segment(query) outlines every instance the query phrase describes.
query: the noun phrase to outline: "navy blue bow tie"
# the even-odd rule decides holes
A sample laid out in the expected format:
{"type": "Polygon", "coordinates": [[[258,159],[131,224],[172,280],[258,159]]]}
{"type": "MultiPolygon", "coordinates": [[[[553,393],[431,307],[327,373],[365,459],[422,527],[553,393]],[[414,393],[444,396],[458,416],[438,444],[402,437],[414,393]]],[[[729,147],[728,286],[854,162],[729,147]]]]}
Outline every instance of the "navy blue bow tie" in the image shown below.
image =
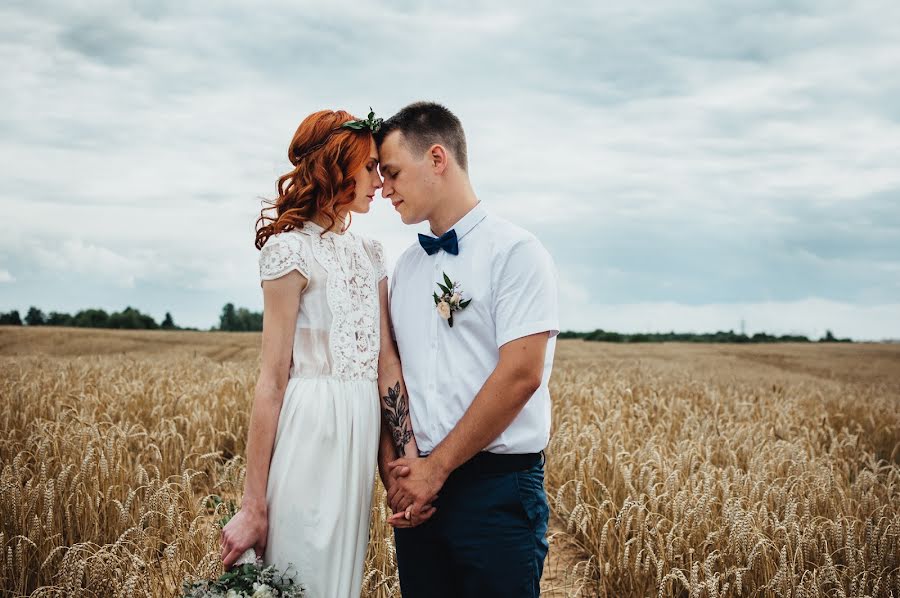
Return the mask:
{"type": "Polygon", "coordinates": [[[439,238],[434,237],[422,234],[418,235],[420,244],[428,255],[433,255],[442,249],[448,253],[454,255],[458,255],[459,249],[457,236],[455,230],[451,229],[444,234],[439,238]]]}

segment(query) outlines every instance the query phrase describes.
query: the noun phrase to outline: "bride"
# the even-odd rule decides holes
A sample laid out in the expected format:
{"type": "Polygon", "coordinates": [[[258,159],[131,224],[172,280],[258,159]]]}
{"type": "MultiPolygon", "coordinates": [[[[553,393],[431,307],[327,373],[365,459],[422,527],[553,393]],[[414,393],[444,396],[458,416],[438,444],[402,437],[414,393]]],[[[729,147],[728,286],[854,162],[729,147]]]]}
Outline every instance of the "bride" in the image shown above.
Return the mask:
{"type": "Polygon", "coordinates": [[[224,526],[220,539],[222,561],[227,569],[249,548],[303,585],[309,597],[359,597],[370,522],[375,467],[379,449],[417,456],[399,358],[390,333],[386,272],[381,244],[348,231],[351,212],[365,214],[382,183],[378,171],[378,156],[373,134],[382,122],[371,114],[363,121],[344,111],[324,111],[311,114],[299,125],[287,153],[293,169],[278,180],[278,197],[257,219],[256,243],[264,305],[260,374],[255,390],[248,435],[246,479],[240,511],[224,526]]]}

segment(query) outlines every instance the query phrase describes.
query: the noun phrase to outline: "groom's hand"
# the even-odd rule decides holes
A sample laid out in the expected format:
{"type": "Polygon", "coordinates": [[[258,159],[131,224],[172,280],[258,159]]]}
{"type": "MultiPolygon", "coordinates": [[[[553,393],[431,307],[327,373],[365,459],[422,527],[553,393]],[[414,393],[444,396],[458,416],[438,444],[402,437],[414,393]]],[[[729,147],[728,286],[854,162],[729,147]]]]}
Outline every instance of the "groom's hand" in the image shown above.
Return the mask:
{"type": "Polygon", "coordinates": [[[383,482],[386,490],[388,504],[394,513],[404,509],[411,504],[397,482],[401,477],[405,477],[409,475],[409,468],[405,466],[390,468],[389,464],[385,464],[386,478],[383,482]]]}
{"type": "Polygon", "coordinates": [[[387,501],[393,514],[386,521],[394,527],[414,527],[422,523],[431,517],[436,509],[431,505],[437,497],[433,498],[428,504],[424,505],[420,513],[415,518],[412,514],[412,500],[407,497],[396,482],[399,478],[409,476],[410,468],[406,466],[395,467],[392,471],[386,463],[384,469],[386,474],[383,482],[387,495],[387,501]]]}
{"type": "Polygon", "coordinates": [[[447,473],[434,461],[426,457],[424,458],[401,458],[387,464],[393,478],[393,496],[389,495],[389,502],[395,513],[388,521],[396,527],[408,527],[422,523],[432,516],[436,509],[431,504],[436,498],[447,478],[447,473]],[[395,471],[407,474],[394,476],[395,471]]]}
{"type": "Polygon", "coordinates": [[[437,509],[431,505],[437,499],[437,495],[432,498],[427,505],[426,503],[417,514],[413,515],[412,508],[413,502],[402,490],[396,480],[409,474],[409,467],[403,466],[394,469],[392,474],[387,475],[391,485],[387,490],[388,501],[393,514],[387,519],[387,523],[396,528],[407,528],[417,526],[429,519],[437,509]]]}

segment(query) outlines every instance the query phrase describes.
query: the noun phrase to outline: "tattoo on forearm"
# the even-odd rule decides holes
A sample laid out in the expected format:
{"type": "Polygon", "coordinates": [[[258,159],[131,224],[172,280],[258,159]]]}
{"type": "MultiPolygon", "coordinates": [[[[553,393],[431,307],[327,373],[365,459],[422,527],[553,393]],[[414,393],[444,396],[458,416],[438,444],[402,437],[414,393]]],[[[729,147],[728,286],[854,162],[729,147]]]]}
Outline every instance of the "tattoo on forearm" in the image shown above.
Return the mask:
{"type": "Polygon", "coordinates": [[[401,394],[399,381],[392,387],[388,387],[387,396],[383,396],[385,417],[393,438],[394,443],[400,457],[405,457],[405,445],[413,439],[413,433],[409,413],[408,400],[405,394],[401,394]]]}

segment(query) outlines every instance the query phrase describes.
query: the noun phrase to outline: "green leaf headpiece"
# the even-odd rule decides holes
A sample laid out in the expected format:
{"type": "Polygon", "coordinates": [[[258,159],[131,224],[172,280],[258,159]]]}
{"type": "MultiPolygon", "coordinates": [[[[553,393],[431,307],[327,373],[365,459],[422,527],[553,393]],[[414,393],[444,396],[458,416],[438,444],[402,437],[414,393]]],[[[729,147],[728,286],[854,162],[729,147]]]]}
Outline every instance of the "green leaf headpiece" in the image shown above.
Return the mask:
{"type": "Polygon", "coordinates": [[[370,111],[366,120],[355,120],[347,122],[341,125],[340,128],[346,128],[354,130],[361,130],[368,128],[372,134],[376,134],[381,127],[383,122],[383,118],[375,118],[374,112],[370,106],[370,111]]]}
{"type": "Polygon", "coordinates": [[[366,119],[362,120],[354,120],[346,122],[331,130],[322,141],[306,149],[301,153],[294,156],[292,163],[296,165],[301,159],[324,146],[333,134],[344,129],[348,129],[358,131],[369,130],[373,135],[380,129],[383,123],[383,118],[375,118],[374,112],[370,106],[370,111],[366,119]]]}

